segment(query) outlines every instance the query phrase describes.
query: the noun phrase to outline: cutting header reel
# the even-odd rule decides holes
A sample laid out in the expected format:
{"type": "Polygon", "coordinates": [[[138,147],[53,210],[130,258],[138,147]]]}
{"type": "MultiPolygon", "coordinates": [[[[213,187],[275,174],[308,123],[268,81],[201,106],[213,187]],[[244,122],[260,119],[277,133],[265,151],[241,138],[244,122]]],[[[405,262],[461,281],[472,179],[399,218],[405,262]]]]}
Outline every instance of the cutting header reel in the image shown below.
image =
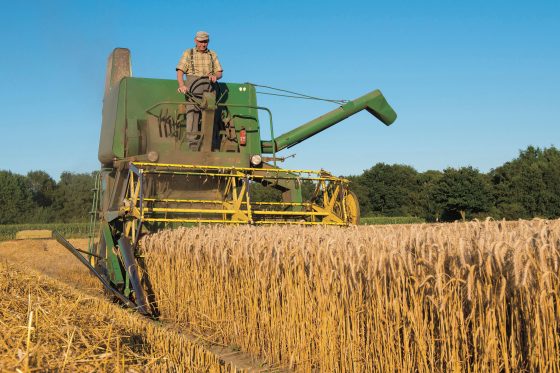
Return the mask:
{"type": "Polygon", "coordinates": [[[125,233],[135,240],[134,232],[142,225],[146,225],[146,231],[160,230],[167,223],[226,223],[249,224],[276,224],[281,223],[311,225],[338,225],[357,224],[359,220],[359,207],[355,195],[348,190],[348,180],[333,176],[325,171],[297,170],[288,170],[276,168],[253,168],[151,163],[143,162],[129,162],[128,184],[122,206],[119,212],[125,222],[125,233]],[[251,188],[258,183],[288,190],[300,190],[305,182],[315,187],[312,196],[309,201],[253,201],[251,197],[251,188]],[[200,192],[203,187],[206,195],[214,195],[213,199],[187,198],[200,192]]]}

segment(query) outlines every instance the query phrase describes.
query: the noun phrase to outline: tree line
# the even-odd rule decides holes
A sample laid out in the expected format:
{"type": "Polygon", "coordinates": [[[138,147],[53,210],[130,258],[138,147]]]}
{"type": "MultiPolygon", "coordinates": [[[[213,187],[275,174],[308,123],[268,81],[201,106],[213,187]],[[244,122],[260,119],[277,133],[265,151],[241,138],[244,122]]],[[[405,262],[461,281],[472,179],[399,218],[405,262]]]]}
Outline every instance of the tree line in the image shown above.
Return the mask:
{"type": "Polygon", "coordinates": [[[88,221],[92,203],[92,192],[96,173],[77,173],[63,172],[58,183],[44,171],[32,171],[25,175],[21,175],[7,171],[0,171],[0,224],[79,222],[84,222],[88,221]]]}
{"type": "Polygon", "coordinates": [[[560,217],[560,151],[554,147],[542,149],[530,146],[520,152],[518,157],[485,174],[472,167],[450,168],[440,171],[417,172],[414,168],[404,165],[390,165],[379,163],[357,176],[347,177],[352,181],[351,188],[357,195],[360,203],[362,215],[403,216],[419,216],[429,221],[450,221],[462,219],[480,218],[490,216],[497,219],[524,219],[536,217],[551,218],[560,217]]]}
{"type": "MultiPolygon", "coordinates": [[[[483,173],[472,167],[448,168],[442,171],[430,170],[421,173],[406,165],[378,163],[360,175],[349,176],[351,189],[359,198],[362,216],[412,216],[424,218],[428,221],[450,221],[462,219],[481,218],[489,216],[499,219],[511,219],[540,217],[547,218],[560,218],[560,151],[554,147],[542,149],[530,146],[520,152],[518,157],[487,173],[483,173]]],[[[0,171],[0,224],[71,222],[83,222],[88,220],[91,208],[92,194],[96,173],[77,173],[63,172],[58,183],[43,171],[33,171],[24,176],[7,171],[0,171]]],[[[279,194],[257,185],[251,189],[253,200],[272,200],[280,198],[279,194]]],[[[305,194],[310,194],[314,186],[304,184],[305,194]]]]}

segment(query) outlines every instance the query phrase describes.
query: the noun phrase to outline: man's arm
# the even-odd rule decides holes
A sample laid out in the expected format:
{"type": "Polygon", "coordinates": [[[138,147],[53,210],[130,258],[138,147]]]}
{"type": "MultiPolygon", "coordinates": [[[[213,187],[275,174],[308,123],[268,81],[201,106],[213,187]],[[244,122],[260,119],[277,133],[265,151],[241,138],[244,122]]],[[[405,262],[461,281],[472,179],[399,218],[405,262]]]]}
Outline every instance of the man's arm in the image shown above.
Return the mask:
{"type": "Polygon", "coordinates": [[[189,49],[188,49],[183,52],[183,53],[176,67],[176,77],[178,84],[178,92],[185,94],[188,90],[188,87],[185,86],[183,77],[188,71],[188,57],[189,49]]]}
{"type": "Polygon", "coordinates": [[[222,78],[222,71],[217,71],[217,72],[213,74],[209,74],[209,79],[214,83],[218,80],[222,78]]]}
{"type": "Polygon", "coordinates": [[[183,77],[185,73],[182,70],[178,69],[177,68],[176,73],[178,85],[179,87],[177,91],[183,94],[185,94],[188,90],[188,88],[184,83],[183,77]]]}
{"type": "Polygon", "coordinates": [[[216,71],[212,74],[209,74],[209,76],[210,80],[214,83],[218,80],[222,78],[223,73],[223,69],[220,63],[216,53],[214,51],[210,51],[211,55],[211,58],[213,58],[213,70],[216,71]]]}

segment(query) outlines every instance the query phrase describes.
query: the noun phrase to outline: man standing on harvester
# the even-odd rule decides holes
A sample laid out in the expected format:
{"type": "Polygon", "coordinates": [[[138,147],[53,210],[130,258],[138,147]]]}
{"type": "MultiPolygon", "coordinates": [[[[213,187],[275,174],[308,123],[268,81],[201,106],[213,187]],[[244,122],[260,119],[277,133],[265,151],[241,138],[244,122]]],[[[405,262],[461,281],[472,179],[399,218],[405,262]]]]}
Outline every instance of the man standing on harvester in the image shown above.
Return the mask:
{"type": "MultiPolygon", "coordinates": [[[[209,34],[204,31],[198,31],[194,39],[195,47],[190,49],[185,50],[178,63],[176,69],[176,76],[179,87],[177,91],[183,94],[190,93],[197,97],[201,97],[202,93],[213,89],[212,85],[222,77],[223,70],[215,52],[208,49],[209,39],[209,34]],[[186,81],[183,79],[186,74],[186,81]]],[[[186,128],[187,133],[196,132],[200,131],[199,125],[201,113],[195,105],[187,105],[186,128]]],[[[198,142],[200,136],[192,134],[188,134],[187,139],[190,143],[191,148],[195,150],[199,147],[198,142]]]]}
{"type": "Polygon", "coordinates": [[[208,49],[209,39],[209,34],[204,31],[198,31],[194,39],[195,48],[187,49],[183,54],[176,68],[177,76],[177,80],[179,85],[178,92],[185,94],[188,91],[190,91],[190,84],[197,78],[207,76],[210,81],[214,83],[222,77],[223,70],[215,52],[208,49]],[[187,75],[187,80],[184,82],[184,75],[187,75]]]}

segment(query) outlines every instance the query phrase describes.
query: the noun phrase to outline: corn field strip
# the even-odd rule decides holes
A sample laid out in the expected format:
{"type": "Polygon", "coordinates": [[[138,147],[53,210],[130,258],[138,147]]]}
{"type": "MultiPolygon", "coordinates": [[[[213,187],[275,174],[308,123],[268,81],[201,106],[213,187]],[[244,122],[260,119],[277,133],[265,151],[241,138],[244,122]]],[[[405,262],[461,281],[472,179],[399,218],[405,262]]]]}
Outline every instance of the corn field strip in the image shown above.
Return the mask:
{"type": "Polygon", "coordinates": [[[83,238],[88,236],[89,228],[89,223],[47,223],[43,224],[37,223],[39,224],[20,224],[0,225],[0,241],[11,240],[15,239],[17,231],[30,230],[57,230],[63,235],[68,238],[83,238]]]}

